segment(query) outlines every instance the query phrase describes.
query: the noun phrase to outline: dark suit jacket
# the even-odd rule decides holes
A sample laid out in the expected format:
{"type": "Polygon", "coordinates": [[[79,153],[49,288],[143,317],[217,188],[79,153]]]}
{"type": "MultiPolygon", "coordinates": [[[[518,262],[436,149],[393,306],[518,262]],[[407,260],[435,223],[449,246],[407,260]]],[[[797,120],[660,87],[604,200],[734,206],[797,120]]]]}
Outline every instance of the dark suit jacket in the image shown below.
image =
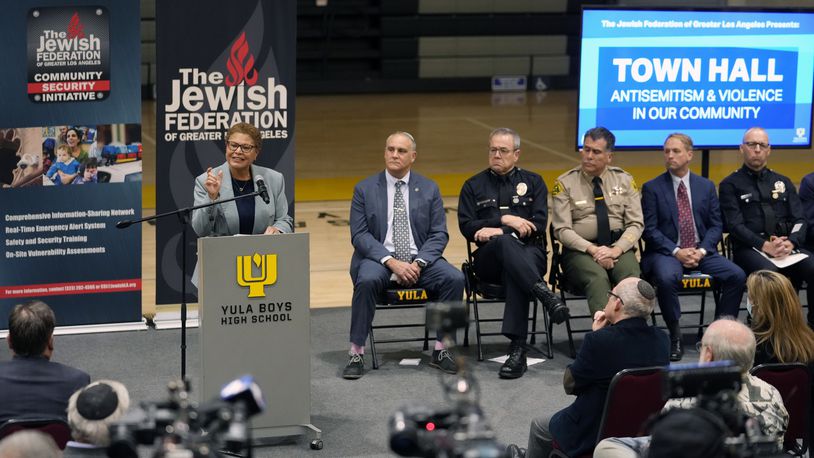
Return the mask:
{"type": "MultiPolygon", "coordinates": [[[[645,183],[642,189],[642,204],[645,224],[643,236],[646,243],[646,251],[653,251],[670,257],[679,240],[678,208],[670,172],[665,173],[645,183]]],[[[690,173],[690,187],[691,201],[694,223],[700,239],[699,247],[704,249],[709,253],[717,253],[717,246],[722,237],[722,224],[719,201],[714,183],[706,178],[690,173]]]]}
{"type": "Polygon", "coordinates": [[[43,357],[25,357],[15,356],[11,361],[0,362],[0,424],[10,419],[56,417],[67,420],[66,410],[69,398],[74,392],[90,383],[90,376],[82,371],[62,364],[50,361],[43,357]]]}
{"type": "Polygon", "coordinates": [[[644,318],[630,318],[587,334],[575,360],[569,367],[575,382],[574,393],[577,397],[571,405],[556,413],[551,419],[549,428],[560,449],[569,456],[576,456],[591,451],[596,444],[600,423],[609,384],[614,375],[622,369],[655,366],[664,366],[669,364],[669,338],[665,332],[657,328],[649,326],[644,318]]]}
{"type": "Polygon", "coordinates": [[[810,173],[802,178],[799,190],[799,195],[807,224],[806,246],[811,250],[814,250],[814,173],[810,173]]]}
{"type": "MultiPolygon", "coordinates": [[[[361,260],[367,258],[378,262],[383,258],[391,254],[383,245],[388,226],[387,215],[387,185],[384,171],[363,180],[355,186],[350,215],[351,242],[355,249],[351,262],[350,271],[351,277],[355,280],[361,260]]],[[[409,186],[409,215],[411,231],[418,251],[417,257],[431,264],[441,257],[449,239],[446,224],[446,219],[439,189],[434,182],[411,170],[409,186]]]]}

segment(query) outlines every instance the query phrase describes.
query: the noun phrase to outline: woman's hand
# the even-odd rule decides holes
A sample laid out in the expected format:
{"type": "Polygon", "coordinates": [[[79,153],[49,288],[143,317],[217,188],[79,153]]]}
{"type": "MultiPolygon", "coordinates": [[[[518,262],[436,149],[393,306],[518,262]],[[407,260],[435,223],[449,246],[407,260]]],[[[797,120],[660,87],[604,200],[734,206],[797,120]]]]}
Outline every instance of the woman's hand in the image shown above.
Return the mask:
{"type": "Polygon", "coordinates": [[[213,173],[212,169],[210,166],[207,170],[207,176],[205,181],[204,186],[211,200],[216,200],[219,196],[219,189],[220,191],[223,175],[223,171],[219,170],[217,173],[213,173]]]}

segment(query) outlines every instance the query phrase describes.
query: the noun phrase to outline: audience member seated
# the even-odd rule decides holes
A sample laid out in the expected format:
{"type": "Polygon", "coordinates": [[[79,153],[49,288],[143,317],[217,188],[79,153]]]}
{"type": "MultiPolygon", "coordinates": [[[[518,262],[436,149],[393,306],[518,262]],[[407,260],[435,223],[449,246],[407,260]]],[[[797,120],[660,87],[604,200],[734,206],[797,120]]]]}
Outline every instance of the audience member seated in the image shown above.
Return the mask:
{"type": "Polygon", "coordinates": [[[0,362],[0,424],[11,419],[59,418],[66,421],[66,409],[70,395],[90,382],[89,375],[82,371],[50,360],[54,350],[53,332],[55,324],[55,315],[48,305],[40,301],[30,301],[14,307],[8,319],[9,326],[7,338],[8,344],[13,356],[10,361],[0,362]]]}
{"type": "Polygon", "coordinates": [[[680,323],[681,310],[678,296],[682,274],[696,271],[713,276],[721,292],[720,301],[716,304],[715,317],[726,316],[737,316],[743,294],[746,276],[741,268],[717,253],[717,246],[722,238],[722,226],[719,203],[714,183],[708,179],[691,173],[689,166],[693,156],[693,141],[688,135],[678,133],[668,135],[663,148],[667,172],[644,184],[642,191],[642,203],[645,225],[643,237],[647,243],[642,258],[642,270],[647,278],[653,282],[657,289],[658,303],[670,334],[671,344],[670,361],[680,361],[683,356],[680,323]]]}
{"type": "Polygon", "coordinates": [[[621,281],[613,290],[608,292],[608,299],[604,310],[597,311],[594,316],[593,331],[587,334],[574,362],[566,369],[563,380],[564,392],[578,396],[573,404],[549,417],[536,418],[531,422],[527,457],[549,457],[555,440],[560,450],[569,456],[576,456],[590,451],[595,444],[609,384],[614,375],[623,369],[666,365],[669,361],[669,340],[667,334],[658,328],[648,326],[647,320],[654,307],[655,292],[651,284],[637,278],[628,278],[621,281]]]}
{"type": "Polygon", "coordinates": [[[814,332],[807,325],[803,317],[798,295],[787,277],[772,271],[762,270],[753,273],[747,278],[748,299],[751,306],[752,326],[757,342],[754,364],[800,362],[808,365],[814,369],[814,332]]]}
{"type": "Polygon", "coordinates": [[[810,251],[814,250],[814,172],[812,172],[803,177],[800,184],[799,195],[808,227],[806,237],[806,248],[810,251]]]}
{"type": "Polygon", "coordinates": [[[10,435],[0,441],[0,458],[58,458],[63,456],[52,437],[42,432],[35,430],[23,430],[10,435]]]}
{"type": "Polygon", "coordinates": [[[64,452],[64,457],[107,457],[106,449],[110,442],[109,425],[119,419],[129,407],[129,395],[125,386],[118,381],[100,380],[89,385],[79,390],[72,395],[68,404],[68,422],[71,428],[73,440],[68,443],[64,452]]]}
{"type": "MultiPolygon", "coordinates": [[[[749,374],[754,360],[756,343],[754,335],[747,326],[730,318],[724,318],[715,321],[708,327],[700,343],[699,363],[730,360],[739,365],[744,382],[738,395],[738,400],[745,414],[756,420],[762,433],[781,442],[788,424],[788,414],[780,394],[774,387],[760,379],[749,374]]],[[[610,438],[602,440],[597,446],[593,457],[610,458],[647,456],[650,443],[650,436],[630,438],[610,438]]],[[[689,409],[694,407],[696,402],[695,398],[670,399],[665,406],[664,411],[676,408],[689,409]]]]}

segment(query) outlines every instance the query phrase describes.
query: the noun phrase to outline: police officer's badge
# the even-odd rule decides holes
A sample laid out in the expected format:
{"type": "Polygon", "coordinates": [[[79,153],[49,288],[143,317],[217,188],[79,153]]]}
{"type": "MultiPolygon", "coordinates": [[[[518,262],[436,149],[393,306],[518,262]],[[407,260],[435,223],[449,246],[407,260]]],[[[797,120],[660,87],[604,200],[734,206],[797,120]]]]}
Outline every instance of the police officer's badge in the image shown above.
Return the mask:
{"type": "Polygon", "coordinates": [[[516,187],[516,191],[518,196],[524,196],[528,190],[528,186],[523,182],[519,182],[516,187]]]}
{"type": "Polygon", "coordinates": [[[786,190],[784,181],[776,181],[774,184],[774,188],[772,191],[772,196],[774,199],[778,199],[780,194],[784,194],[786,190]]]}
{"type": "Polygon", "coordinates": [[[619,195],[623,194],[624,191],[622,187],[618,185],[611,188],[611,195],[619,195]]]}

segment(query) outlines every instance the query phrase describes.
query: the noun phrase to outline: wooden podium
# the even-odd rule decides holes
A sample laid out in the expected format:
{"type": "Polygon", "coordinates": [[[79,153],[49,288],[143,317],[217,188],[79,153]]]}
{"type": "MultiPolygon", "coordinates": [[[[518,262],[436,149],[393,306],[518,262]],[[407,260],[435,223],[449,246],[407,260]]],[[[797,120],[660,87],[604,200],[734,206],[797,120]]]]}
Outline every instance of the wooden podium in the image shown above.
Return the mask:
{"type": "Polygon", "coordinates": [[[310,431],[316,433],[311,448],[322,448],[321,431],[312,425],[310,419],[310,349],[309,234],[262,235],[200,238],[197,243],[200,268],[199,299],[201,382],[201,399],[215,398],[224,384],[244,374],[252,374],[261,389],[267,404],[266,411],[251,419],[254,439],[282,436],[300,435],[310,431]]]}

